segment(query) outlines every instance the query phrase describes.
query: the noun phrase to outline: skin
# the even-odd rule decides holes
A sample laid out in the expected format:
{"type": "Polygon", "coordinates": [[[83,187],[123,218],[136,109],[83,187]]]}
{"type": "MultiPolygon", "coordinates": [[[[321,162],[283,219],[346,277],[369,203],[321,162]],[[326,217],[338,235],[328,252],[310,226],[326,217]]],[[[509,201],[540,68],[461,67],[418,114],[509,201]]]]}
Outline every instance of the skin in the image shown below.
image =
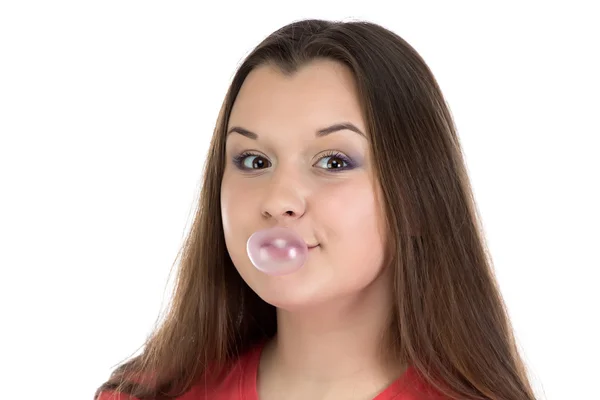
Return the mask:
{"type": "Polygon", "coordinates": [[[377,346],[390,313],[391,293],[389,271],[383,267],[384,244],[382,207],[378,200],[380,192],[372,166],[368,135],[359,102],[353,75],[348,68],[333,61],[318,60],[304,66],[292,76],[285,77],[275,66],[265,65],[252,71],[244,82],[232,109],[228,130],[238,127],[256,134],[256,139],[234,131],[228,135],[226,147],[226,164],[221,191],[221,204],[226,244],[232,260],[243,279],[263,300],[277,307],[278,335],[264,348],[259,368],[258,387],[261,400],[275,398],[298,399],[372,399],[403,372],[405,367],[382,362],[377,346]],[[310,250],[306,265],[296,273],[274,277],[258,271],[251,263],[246,253],[246,241],[256,230],[282,225],[293,229],[310,245],[319,245],[310,250]],[[315,135],[318,130],[340,123],[352,123],[362,134],[345,128],[322,136],[315,135]],[[242,158],[235,158],[248,151],[253,153],[242,158]]]}

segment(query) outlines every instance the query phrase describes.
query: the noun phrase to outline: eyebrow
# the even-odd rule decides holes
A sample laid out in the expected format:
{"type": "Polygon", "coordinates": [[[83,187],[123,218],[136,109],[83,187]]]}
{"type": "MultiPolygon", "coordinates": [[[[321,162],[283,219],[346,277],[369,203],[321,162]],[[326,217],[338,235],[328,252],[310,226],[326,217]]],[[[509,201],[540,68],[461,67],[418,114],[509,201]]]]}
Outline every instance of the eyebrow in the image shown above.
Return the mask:
{"type": "MultiPolygon", "coordinates": [[[[338,131],[345,130],[349,130],[359,134],[366,138],[366,135],[358,128],[353,124],[349,122],[345,122],[341,123],[338,123],[322,129],[318,130],[315,135],[318,138],[325,136],[338,131]]],[[[254,140],[258,140],[258,134],[237,126],[233,126],[227,133],[227,136],[234,132],[242,135],[250,139],[254,140]]]]}

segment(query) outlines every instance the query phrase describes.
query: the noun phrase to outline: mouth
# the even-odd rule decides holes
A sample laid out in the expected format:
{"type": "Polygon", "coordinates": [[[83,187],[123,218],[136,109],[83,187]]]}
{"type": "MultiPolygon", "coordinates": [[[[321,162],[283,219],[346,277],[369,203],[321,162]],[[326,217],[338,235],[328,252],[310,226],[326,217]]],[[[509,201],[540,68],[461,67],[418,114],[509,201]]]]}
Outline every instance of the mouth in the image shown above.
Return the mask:
{"type": "Polygon", "coordinates": [[[319,244],[315,245],[311,245],[307,246],[309,251],[310,250],[317,248],[318,246],[319,248],[319,244]]]}

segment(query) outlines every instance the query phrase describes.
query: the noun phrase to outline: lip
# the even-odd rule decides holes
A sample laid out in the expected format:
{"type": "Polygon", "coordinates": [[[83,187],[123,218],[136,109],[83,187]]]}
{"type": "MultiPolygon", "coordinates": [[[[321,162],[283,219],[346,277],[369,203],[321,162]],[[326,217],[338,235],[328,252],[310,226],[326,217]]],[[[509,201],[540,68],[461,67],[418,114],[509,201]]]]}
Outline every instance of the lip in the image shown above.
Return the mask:
{"type": "Polygon", "coordinates": [[[309,246],[311,245],[309,245],[307,246],[309,250],[313,249],[319,246],[318,244],[316,245],[309,246]]]}

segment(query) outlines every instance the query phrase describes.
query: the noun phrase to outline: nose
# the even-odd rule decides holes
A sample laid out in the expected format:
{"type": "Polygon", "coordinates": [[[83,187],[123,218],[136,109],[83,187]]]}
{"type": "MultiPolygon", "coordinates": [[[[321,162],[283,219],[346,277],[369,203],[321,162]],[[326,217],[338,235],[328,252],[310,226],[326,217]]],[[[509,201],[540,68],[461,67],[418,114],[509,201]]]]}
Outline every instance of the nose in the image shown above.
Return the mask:
{"type": "Polygon", "coordinates": [[[274,179],[269,182],[269,188],[265,194],[262,204],[262,216],[268,219],[274,219],[279,223],[295,220],[303,216],[306,208],[306,204],[304,196],[302,196],[299,182],[295,181],[288,176],[281,179],[274,179]]]}

